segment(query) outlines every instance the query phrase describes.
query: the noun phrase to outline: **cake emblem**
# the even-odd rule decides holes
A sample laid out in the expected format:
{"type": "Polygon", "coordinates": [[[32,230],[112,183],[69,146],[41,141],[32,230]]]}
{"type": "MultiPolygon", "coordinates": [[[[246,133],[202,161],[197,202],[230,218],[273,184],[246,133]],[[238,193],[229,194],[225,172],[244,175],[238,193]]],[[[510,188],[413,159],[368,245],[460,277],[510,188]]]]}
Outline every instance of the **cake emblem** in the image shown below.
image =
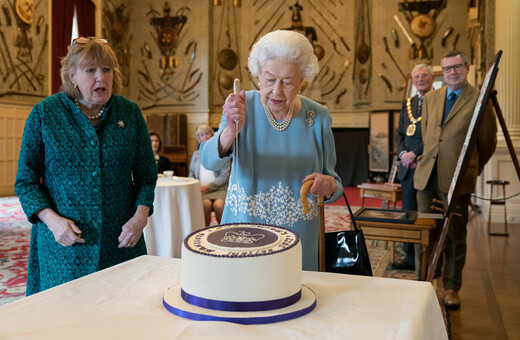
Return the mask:
{"type": "Polygon", "coordinates": [[[225,236],[222,238],[221,242],[233,243],[244,244],[252,244],[264,238],[266,236],[262,234],[252,234],[249,232],[243,231],[239,231],[237,232],[226,232],[225,236]]]}

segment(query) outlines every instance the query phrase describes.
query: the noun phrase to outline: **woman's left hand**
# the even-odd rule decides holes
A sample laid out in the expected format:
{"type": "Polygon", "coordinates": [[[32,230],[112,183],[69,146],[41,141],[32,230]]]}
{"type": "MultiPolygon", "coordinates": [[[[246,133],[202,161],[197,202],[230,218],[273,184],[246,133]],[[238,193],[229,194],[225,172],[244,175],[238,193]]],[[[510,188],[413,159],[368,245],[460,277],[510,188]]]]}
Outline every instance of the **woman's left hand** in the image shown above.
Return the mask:
{"type": "Polygon", "coordinates": [[[141,237],[143,230],[147,223],[149,208],[144,206],[138,206],[137,210],[133,217],[122,226],[122,231],[118,238],[119,243],[118,248],[130,247],[134,247],[137,243],[141,237]]]}
{"type": "Polygon", "coordinates": [[[306,176],[302,182],[305,182],[310,180],[314,180],[313,185],[309,188],[309,193],[315,196],[331,197],[335,193],[337,184],[334,177],[321,174],[317,173],[313,173],[306,176]]]}

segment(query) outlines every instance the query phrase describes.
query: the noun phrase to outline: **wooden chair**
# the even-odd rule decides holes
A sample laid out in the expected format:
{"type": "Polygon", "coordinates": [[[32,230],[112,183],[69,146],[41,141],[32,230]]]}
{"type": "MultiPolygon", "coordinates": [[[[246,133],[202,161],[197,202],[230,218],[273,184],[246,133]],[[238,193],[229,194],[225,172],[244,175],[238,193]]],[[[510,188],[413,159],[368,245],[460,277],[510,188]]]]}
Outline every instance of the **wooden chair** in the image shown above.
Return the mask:
{"type": "Polygon", "coordinates": [[[397,171],[399,165],[399,161],[398,156],[395,156],[393,162],[391,170],[389,176],[389,182],[380,184],[376,183],[363,183],[357,186],[360,190],[361,202],[361,207],[364,207],[364,199],[368,197],[369,198],[383,199],[382,208],[387,209],[389,208],[389,202],[393,203],[392,209],[395,209],[397,202],[402,200],[402,194],[401,185],[394,183],[397,171]]]}

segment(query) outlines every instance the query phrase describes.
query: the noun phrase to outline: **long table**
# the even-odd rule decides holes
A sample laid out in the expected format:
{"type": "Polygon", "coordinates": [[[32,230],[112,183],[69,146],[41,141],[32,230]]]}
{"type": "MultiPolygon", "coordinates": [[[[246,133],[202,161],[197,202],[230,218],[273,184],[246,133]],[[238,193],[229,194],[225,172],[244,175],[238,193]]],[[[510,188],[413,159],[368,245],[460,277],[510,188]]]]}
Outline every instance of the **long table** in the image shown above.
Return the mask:
{"type": "Polygon", "coordinates": [[[181,260],[146,255],[0,307],[0,339],[7,339],[283,339],[447,339],[447,334],[437,298],[432,285],[426,282],[303,271],[302,282],[317,294],[317,306],[311,313],[297,319],[265,325],[251,325],[247,326],[224,322],[187,320],[170,313],[162,306],[163,293],[170,287],[180,282],[180,270],[181,260]]]}

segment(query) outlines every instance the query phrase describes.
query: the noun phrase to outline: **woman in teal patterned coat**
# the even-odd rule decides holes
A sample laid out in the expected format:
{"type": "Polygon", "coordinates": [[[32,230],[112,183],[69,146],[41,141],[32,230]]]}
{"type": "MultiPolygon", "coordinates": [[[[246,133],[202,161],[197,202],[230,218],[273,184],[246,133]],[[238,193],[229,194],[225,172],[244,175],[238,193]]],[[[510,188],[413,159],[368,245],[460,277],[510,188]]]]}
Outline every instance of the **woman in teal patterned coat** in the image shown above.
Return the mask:
{"type": "Polygon", "coordinates": [[[30,222],[33,223],[27,277],[27,296],[144,254],[146,248],[142,232],[152,211],[157,172],[147,127],[139,107],[131,101],[113,93],[120,90],[122,82],[115,54],[104,39],[92,38],[78,38],[72,43],[67,54],[62,60],[61,77],[64,91],[47,98],[35,105],[26,123],[20,152],[15,191],[30,222]]]}

